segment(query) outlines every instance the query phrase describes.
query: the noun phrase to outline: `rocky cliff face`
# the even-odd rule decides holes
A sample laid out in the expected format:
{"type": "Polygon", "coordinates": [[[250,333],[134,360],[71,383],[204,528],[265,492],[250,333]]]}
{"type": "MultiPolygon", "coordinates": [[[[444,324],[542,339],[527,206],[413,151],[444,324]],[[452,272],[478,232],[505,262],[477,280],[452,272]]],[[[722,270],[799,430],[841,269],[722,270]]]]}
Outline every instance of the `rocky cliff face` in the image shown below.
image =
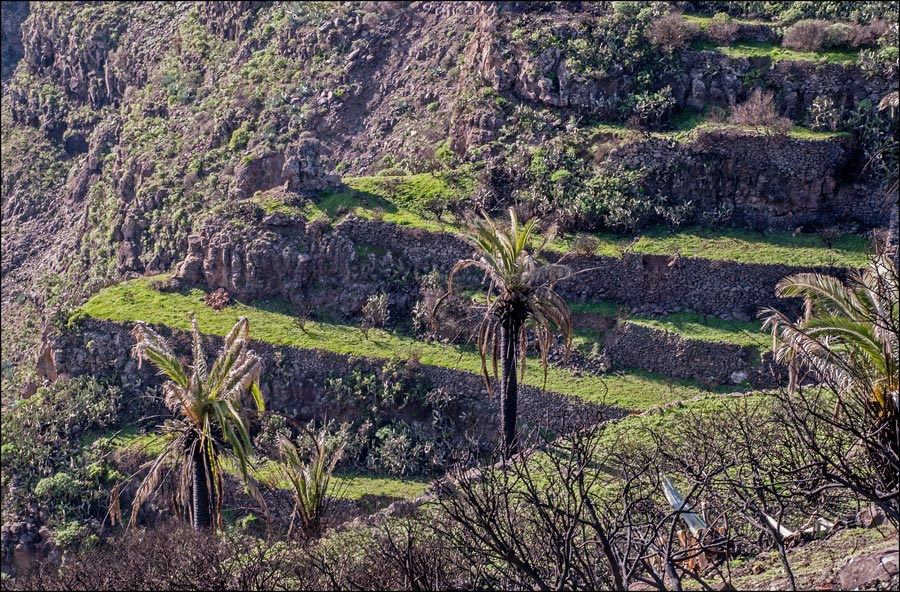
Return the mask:
{"type": "Polygon", "coordinates": [[[24,53],[21,26],[29,14],[28,2],[22,1],[11,1],[0,4],[0,44],[0,61],[2,68],[0,76],[4,85],[13,72],[24,53]]]}

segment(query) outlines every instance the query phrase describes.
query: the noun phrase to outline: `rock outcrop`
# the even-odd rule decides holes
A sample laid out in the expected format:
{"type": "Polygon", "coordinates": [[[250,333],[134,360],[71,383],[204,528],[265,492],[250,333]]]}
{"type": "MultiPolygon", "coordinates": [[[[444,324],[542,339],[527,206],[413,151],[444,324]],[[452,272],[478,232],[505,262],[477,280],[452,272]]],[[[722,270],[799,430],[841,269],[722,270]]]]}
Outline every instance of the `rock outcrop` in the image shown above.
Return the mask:
{"type": "Polygon", "coordinates": [[[326,173],[320,161],[321,143],[316,139],[307,137],[283,151],[250,158],[236,167],[234,184],[231,192],[234,197],[240,199],[249,197],[258,191],[263,191],[276,187],[283,187],[285,191],[297,194],[304,197],[312,197],[322,190],[337,187],[340,183],[339,176],[326,173]]]}

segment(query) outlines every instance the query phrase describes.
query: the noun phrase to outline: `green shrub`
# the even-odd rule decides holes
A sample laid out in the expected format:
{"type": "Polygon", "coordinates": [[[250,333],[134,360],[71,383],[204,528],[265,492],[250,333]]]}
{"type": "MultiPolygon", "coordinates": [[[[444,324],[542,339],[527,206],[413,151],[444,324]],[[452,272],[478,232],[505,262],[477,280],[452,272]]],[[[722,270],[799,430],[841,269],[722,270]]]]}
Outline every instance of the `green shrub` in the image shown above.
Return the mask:
{"type": "Polygon", "coordinates": [[[232,132],[231,138],[229,144],[229,148],[234,151],[243,150],[248,144],[251,134],[250,130],[246,122],[243,125],[232,132]]]}
{"type": "Polygon", "coordinates": [[[90,549],[96,547],[99,543],[99,539],[96,535],[92,533],[89,527],[77,521],[70,521],[53,530],[53,540],[57,546],[66,551],[73,551],[77,552],[90,549]]]}
{"type": "Polygon", "coordinates": [[[809,110],[807,122],[809,127],[816,131],[833,131],[837,129],[840,123],[841,117],[841,110],[830,97],[822,95],[815,98],[812,103],[809,110]]]}
{"type": "Polygon", "coordinates": [[[829,48],[851,46],[856,36],[853,26],[842,23],[833,23],[826,28],[824,34],[823,46],[829,48]]]}
{"type": "Polygon", "coordinates": [[[34,488],[34,494],[45,506],[49,508],[54,516],[61,515],[64,519],[65,515],[71,515],[73,511],[86,510],[91,502],[91,494],[83,482],[75,478],[67,472],[61,472],[39,480],[34,488]]]}
{"type": "Polygon", "coordinates": [[[375,446],[368,458],[369,468],[380,470],[392,475],[400,476],[419,473],[423,470],[422,453],[422,445],[415,443],[415,437],[411,434],[409,426],[401,421],[390,424],[375,431],[375,446]]]}
{"type": "MultiPolygon", "coordinates": [[[[119,417],[120,393],[118,389],[106,386],[93,377],[80,377],[61,381],[39,389],[36,394],[28,399],[18,401],[5,412],[2,424],[2,437],[4,448],[2,468],[5,477],[14,477],[21,487],[29,489],[42,478],[50,477],[73,463],[80,450],[79,437],[90,430],[101,430],[115,424],[119,417]]],[[[43,487],[49,487],[52,482],[46,482],[43,487]]]]}

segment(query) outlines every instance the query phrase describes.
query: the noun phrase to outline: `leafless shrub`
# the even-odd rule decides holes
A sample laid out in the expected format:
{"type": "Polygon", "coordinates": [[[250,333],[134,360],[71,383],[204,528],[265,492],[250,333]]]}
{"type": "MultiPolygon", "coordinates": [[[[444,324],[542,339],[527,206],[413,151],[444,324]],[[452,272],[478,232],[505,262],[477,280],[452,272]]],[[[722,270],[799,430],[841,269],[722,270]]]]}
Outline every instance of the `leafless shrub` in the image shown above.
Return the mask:
{"type": "Polygon", "coordinates": [[[835,227],[825,227],[817,230],[817,235],[829,249],[832,248],[834,242],[841,234],[840,229],[835,227]]]}
{"type": "Polygon", "coordinates": [[[594,254],[599,245],[599,240],[593,236],[585,234],[579,234],[573,242],[572,245],[572,251],[577,254],[582,255],[589,256],[594,254]]]}
{"type": "Polygon", "coordinates": [[[681,14],[675,13],[669,13],[654,20],[648,31],[648,39],[654,44],[667,51],[673,51],[683,49],[696,37],[699,32],[698,26],[685,20],[681,14]]]}
{"type": "Polygon", "coordinates": [[[10,589],[19,590],[65,589],[70,590],[248,590],[308,588],[310,583],[303,566],[292,561],[290,550],[282,543],[270,544],[237,534],[216,538],[170,522],[151,529],[127,531],[95,550],[81,555],[67,555],[61,564],[49,561],[37,564],[30,572],[18,575],[11,583],[10,589]]]}
{"type": "Polygon", "coordinates": [[[805,51],[817,51],[822,48],[826,38],[826,29],[830,26],[828,21],[812,19],[800,20],[786,30],[783,37],[782,45],[789,48],[805,51]]]}
{"type": "Polygon", "coordinates": [[[306,326],[311,320],[312,310],[312,306],[308,301],[303,303],[294,305],[292,308],[294,318],[293,323],[300,331],[306,334],[306,326]]]}
{"type": "MultiPolygon", "coordinates": [[[[614,438],[604,439],[602,425],[552,442],[545,441],[540,452],[474,471],[458,471],[438,493],[437,505],[447,520],[431,522],[442,538],[473,567],[471,585],[508,589],[626,589],[638,585],[653,589],[677,589],[685,576],[700,581],[704,587],[721,576],[713,572],[710,578],[694,573],[695,561],[725,547],[721,535],[709,536],[698,532],[699,540],[682,535],[681,511],[672,511],[662,492],[663,475],[645,449],[614,438]]],[[[687,501],[694,499],[695,489],[686,494],[687,501]]]]}
{"type": "Polygon", "coordinates": [[[774,101],[774,96],[772,92],[764,92],[757,87],[745,102],[734,107],[729,119],[730,124],[754,127],[774,136],[785,136],[793,126],[793,122],[788,118],[778,115],[774,101]]]}
{"type": "Polygon", "coordinates": [[[889,29],[889,23],[883,20],[875,20],[865,25],[853,24],[852,31],[853,35],[851,41],[851,45],[855,47],[866,46],[873,46],[877,45],[879,38],[883,36],[889,29]]]}

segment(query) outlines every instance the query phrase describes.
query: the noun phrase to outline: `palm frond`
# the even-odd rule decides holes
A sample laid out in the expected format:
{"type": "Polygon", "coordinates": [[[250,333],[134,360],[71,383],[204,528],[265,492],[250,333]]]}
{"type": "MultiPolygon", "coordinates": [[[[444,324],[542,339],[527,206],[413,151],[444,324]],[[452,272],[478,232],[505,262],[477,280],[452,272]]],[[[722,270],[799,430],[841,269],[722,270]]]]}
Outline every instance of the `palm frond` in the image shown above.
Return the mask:
{"type": "Polygon", "coordinates": [[[205,356],[203,352],[202,341],[201,335],[199,331],[195,315],[192,311],[190,315],[193,346],[194,368],[194,375],[200,383],[205,382],[208,376],[205,356]]]}
{"type": "Polygon", "coordinates": [[[144,358],[150,361],[158,368],[160,372],[181,387],[186,388],[188,384],[188,378],[183,366],[162,337],[142,321],[137,321],[131,333],[135,338],[136,342],[132,349],[132,356],[137,360],[139,369],[144,358]]]}

